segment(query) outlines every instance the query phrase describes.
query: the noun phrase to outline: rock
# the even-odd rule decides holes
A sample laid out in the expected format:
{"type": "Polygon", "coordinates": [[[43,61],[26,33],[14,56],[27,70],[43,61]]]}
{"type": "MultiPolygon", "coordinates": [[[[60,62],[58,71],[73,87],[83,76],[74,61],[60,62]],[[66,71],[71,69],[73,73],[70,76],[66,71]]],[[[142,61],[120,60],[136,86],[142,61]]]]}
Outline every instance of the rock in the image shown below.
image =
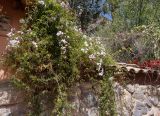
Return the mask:
{"type": "Polygon", "coordinates": [[[160,116],[160,89],[152,85],[149,85],[129,84],[125,86],[121,86],[121,85],[116,83],[114,86],[114,89],[116,97],[116,102],[117,114],[120,116],[160,116]]]}
{"type": "Polygon", "coordinates": [[[133,99],[134,98],[138,100],[143,101],[144,99],[144,93],[142,91],[138,90],[139,91],[135,91],[133,95],[133,99]]]}
{"type": "Polygon", "coordinates": [[[133,114],[133,116],[142,116],[142,111],[140,110],[136,110],[133,114]]]}
{"type": "Polygon", "coordinates": [[[133,110],[133,116],[141,116],[147,114],[148,110],[146,106],[141,102],[140,101],[136,101],[136,103],[133,110]]]}
{"type": "Polygon", "coordinates": [[[135,91],[135,89],[133,85],[129,84],[126,86],[126,90],[131,93],[133,94],[135,91]]]}
{"type": "Polygon", "coordinates": [[[159,103],[158,99],[155,95],[154,97],[149,97],[149,101],[155,106],[157,106],[159,103]]]}
{"type": "Polygon", "coordinates": [[[124,108],[123,107],[123,111],[122,115],[126,116],[130,116],[130,111],[128,109],[124,108]]]}
{"type": "Polygon", "coordinates": [[[119,97],[123,95],[123,90],[125,89],[121,88],[123,87],[117,84],[116,86],[115,84],[114,90],[115,88],[115,92],[118,98],[121,98],[119,97]]]}
{"type": "Polygon", "coordinates": [[[8,92],[2,89],[1,91],[0,89],[0,105],[9,104],[10,100],[10,98],[8,97],[10,97],[8,92]]]}
{"type": "Polygon", "coordinates": [[[152,106],[152,105],[151,101],[147,98],[144,100],[144,104],[148,106],[150,109],[152,106]]]}
{"type": "Polygon", "coordinates": [[[24,99],[23,92],[13,87],[11,83],[8,81],[4,81],[2,82],[1,80],[0,85],[0,116],[23,116],[25,115],[25,111],[27,110],[25,103],[23,101],[24,99]]]}
{"type": "Polygon", "coordinates": [[[145,115],[143,116],[159,116],[160,114],[160,110],[158,108],[154,107],[152,107],[151,111],[150,111],[145,115]]]}
{"type": "Polygon", "coordinates": [[[130,93],[126,90],[124,90],[124,95],[123,98],[125,103],[126,101],[126,105],[124,105],[128,108],[126,109],[131,109],[132,105],[132,97],[130,93]]]}
{"type": "Polygon", "coordinates": [[[92,107],[94,108],[86,109],[88,113],[88,116],[99,116],[99,112],[97,108],[96,107],[92,107]]]}
{"type": "Polygon", "coordinates": [[[96,107],[98,103],[96,99],[94,94],[90,92],[86,93],[83,95],[84,99],[85,100],[83,100],[86,105],[88,108],[95,107],[96,107]]]}
{"type": "Polygon", "coordinates": [[[10,116],[11,114],[11,110],[7,108],[0,108],[0,116],[10,116]]]}

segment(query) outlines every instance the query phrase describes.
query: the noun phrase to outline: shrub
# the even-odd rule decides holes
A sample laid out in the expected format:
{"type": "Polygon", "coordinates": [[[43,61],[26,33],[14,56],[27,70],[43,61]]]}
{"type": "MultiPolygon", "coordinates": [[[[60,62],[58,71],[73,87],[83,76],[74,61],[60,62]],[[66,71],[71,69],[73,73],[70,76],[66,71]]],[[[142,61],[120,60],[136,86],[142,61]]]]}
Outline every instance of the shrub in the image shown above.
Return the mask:
{"type": "Polygon", "coordinates": [[[42,108],[42,96],[46,95],[48,96],[50,95],[53,102],[53,115],[57,115],[64,112],[61,111],[66,107],[67,97],[66,91],[71,85],[81,79],[88,80],[92,78],[101,78],[104,74],[103,63],[111,63],[112,61],[106,54],[104,49],[99,41],[99,40],[92,38],[92,39],[83,34],[79,31],[75,25],[73,16],[71,12],[67,9],[62,7],[61,5],[54,1],[50,1],[42,2],[36,3],[31,7],[31,6],[23,25],[21,31],[13,32],[14,30],[8,34],[11,39],[8,47],[8,51],[5,59],[4,64],[12,68],[13,72],[13,81],[17,86],[22,88],[26,90],[26,95],[29,101],[30,108],[34,111],[30,115],[40,115],[42,108]]]}
{"type": "Polygon", "coordinates": [[[113,36],[106,40],[108,41],[106,43],[105,41],[106,47],[109,51],[110,49],[110,51],[116,60],[120,62],[128,62],[136,60],[139,62],[143,62],[147,60],[152,60],[157,59],[157,61],[160,57],[160,48],[159,50],[160,42],[160,31],[159,27],[153,24],[151,25],[147,25],[149,26],[144,25],[133,28],[130,32],[125,32],[117,33],[113,36]]]}

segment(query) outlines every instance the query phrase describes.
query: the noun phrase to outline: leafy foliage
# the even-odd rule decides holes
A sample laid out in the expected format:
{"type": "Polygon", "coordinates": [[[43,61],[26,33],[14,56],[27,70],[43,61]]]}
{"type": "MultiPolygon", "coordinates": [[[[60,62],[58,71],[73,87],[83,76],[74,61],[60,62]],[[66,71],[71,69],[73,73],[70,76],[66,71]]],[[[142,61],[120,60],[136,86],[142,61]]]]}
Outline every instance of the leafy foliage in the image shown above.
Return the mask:
{"type": "Polygon", "coordinates": [[[149,26],[141,25],[143,26],[136,27],[129,32],[117,33],[117,34],[114,39],[109,39],[107,46],[109,43],[110,45],[106,47],[111,48],[111,52],[117,61],[129,62],[132,61],[136,60],[139,62],[145,62],[143,61],[148,60],[158,59],[160,58],[159,43],[160,39],[159,38],[160,34],[159,31],[159,27],[158,27],[155,25],[147,25],[149,26]]]}
{"type": "Polygon", "coordinates": [[[110,7],[109,3],[105,0],[86,0],[88,1],[80,0],[69,0],[70,5],[72,9],[74,9],[75,12],[77,17],[78,17],[78,22],[81,24],[79,24],[82,30],[85,32],[85,31],[89,33],[89,32],[94,30],[98,24],[96,23],[103,22],[102,18],[99,17],[102,16],[106,18],[107,19],[112,20],[112,17],[110,13],[110,7]],[[108,16],[105,16],[106,15],[108,16]]]}
{"type": "Polygon", "coordinates": [[[113,20],[112,23],[107,21],[106,21],[105,25],[101,25],[99,26],[95,35],[104,38],[102,41],[105,41],[102,43],[105,43],[106,47],[115,58],[118,61],[123,62],[127,62],[132,61],[136,59],[140,62],[146,60],[155,59],[159,59],[159,47],[158,49],[159,43],[159,20],[160,4],[158,0],[154,1],[143,0],[139,0],[135,1],[136,0],[130,0],[126,1],[120,0],[113,1],[111,0],[110,3],[112,3],[114,7],[112,12],[113,16],[113,20]]]}
{"type": "Polygon", "coordinates": [[[100,102],[100,111],[101,109],[100,115],[103,116],[115,116],[117,115],[115,109],[116,109],[115,106],[115,98],[113,88],[112,83],[110,79],[110,78],[113,74],[112,75],[113,71],[111,70],[107,70],[107,74],[106,76],[101,83],[102,85],[102,90],[100,102]]]}
{"type": "Polygon", "coordinates": [[[44,101],[43,96],[47,96],[47,98],[53,102],[53,115],[61,115],[65,112],[62,111],[67,107],[67,89],[73,84],[81,80],[99,79],[105,76],[103,67],[109,63],[113,63],[112,62],[111,58],[106,55],[105,50],[97,39],[92,38],[92,39],[81,33],[79,31],[75,25],[74,19],[71,12],[67,9],[63,8],[60,4],[54,1],[48,1],[44,2],[36,3],[29,9],[28,15],[24,22],[22,29],[16,33],[12,32],[8,34],[12,40],[11,40],[9,45],[8,50],[4,64],[12,68],[13,72],[13,81],[17,86],[22,88],[26,90],[26,95],[29,101],[29,105],[32,111],[31,115],[35,116],[39,116],[42,110],[42,106],[44,105],[44,101]]]}

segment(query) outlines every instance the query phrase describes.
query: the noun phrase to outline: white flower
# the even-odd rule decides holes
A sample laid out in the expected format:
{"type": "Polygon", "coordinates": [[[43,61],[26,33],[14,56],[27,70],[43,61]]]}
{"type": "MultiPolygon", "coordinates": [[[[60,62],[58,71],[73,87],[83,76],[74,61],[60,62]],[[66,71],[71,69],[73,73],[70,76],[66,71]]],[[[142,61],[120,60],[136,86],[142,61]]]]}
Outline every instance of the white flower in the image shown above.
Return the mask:
{"type": "Polygon", "coordinates": [[[61,49],[64,50],[67,48],[63,46],[62,45],[61,49]]]}
{"type": "Polygon", "coordinates": [[[32,32],[31,28],[30,28],[26,31],[28,32],[32,32]]]}
{"type": "Polygon", "coordinates": [[[89,55],[90,60],[91,59],[95,59],[96,58],[94,54],[90,54],[92,55],[89,55]]]}
{"type": "Polygon", "coordinates": [[[97,63],[98,69],[99,72],[101,69],[102,63],[102,59],[99,59],[101,60],[97,63]]]}
{"type": "Polygon", "coordinates": [[[99,76],[103,76],[104,72],[104,70],[102,66],[102,64],[103,60],[101,58],[98,64],[97,62],[98,69],[99,75],[99,76]]]}
{"type": "Polygon", "coordinates": [[[13,32],[11,32],[7,33],[8,38],[9,37],[12,37],[14,35],[13,32]]]}
{"type": "Polygon", "coordinates": [[[67,54],[65,53],[67,52],[66,47],[62,46],[61,49],[61,51],[62,49],[61,54],[65,55],[63,54],[67,54]]]}
{"type": "Polygon", "coordinates": [[[77,8],[79,8],[80,10],[81,6],[79,4],[77,8]]]}
{"type": "Polygon", "coordinates": [[[104,56],[107,54],[103,51],[101,51],[101,55],[104,56]]]}
{"type": "Polygon", "coordinates": [[[59,36],[65,34],[61,31],[58,31],[56,35],[59,36]]]}
{"type": "Polygon", "coordinates": [[[34,41],[32,41],[32,43],[37,49],[38,46],[36,42],[34,41]]]}
{"type": "Polygon", "coordinates": [[[91,41],[93,39],[91,37],[87,40],[91,41]]]}
{"type": "Polygon", "coordinates": [[[10,40],[9,43],[10,46],[13,47],[17,46],[19,44],[19,40],[10,40]]]}
{"type": "Polygon", "coordinates": [[[19,23],[24,24],[25,22],[25,20],[24,19],[20,19],[19,22],[19,23]]]}
{"type": "Polygon", "coordinates": [[[64,39],[62,39],[61,42],[65,44],[69,43],[64,39]]]}
{"type": "Polygon", "coordinates": [[[81,48],[81,51],[84,52],[86,50],[83,48],[81,48]]]}
{"type": "Polygon", "coordinates": [[[80,28],[78,29],[80,33],[82,33],[82,29],[80,28]]]}
{"type": "Polygon", "coordinates": [[[45,4],[43,0],[39,0],[38,3],[42,5],[44,5],[45,4]]]}
{"type": "Polygon", "coordinates": [[[21,34],[25,34],[24,33],[23,31],[17,31],[17,33],[21,34]]]}
{"type": "Polygon", "coordinates": [[[87,48],[89,46],[87,42],[85,41],[84,43],[87,48]]]}
{"type": "Polygon", "coordinates": [[[67,38],[70,38],[68,35],[67,38]]]}
{"type": "Polygon", "coordinates": [[[99,71],[99,76],[103,76],[104,72],[104,69],[102,68],[100,73],[99,71]]]}
{"type": "Polygon", "coordinates": [[[60,5],[63,7],[65,7],[67,5],[63,2],[62,1],[60,5]]]}
{"type": "Polygon", "coordinates": [[[89,48],[81,48],[81,51],[85,53],[87,53],[88,49],[89,48]]]}
{"type": "Polygon", "coordinates": [[[86,39],[88,37],[86,35],[82,35],[84,36],[82,37],[86,39]]]}
{"type": "Polygon", "coordinates": [[[16,28],[11,28],[11,31],[8,33],[7,34],[8,37],[12,37],[14,35],[15,29],[16,28]]]}
{"type": "Polygon", "coordinates": [[[74,30],[78,32],[78,29],[76,25],[74,28],[74,30]]]}

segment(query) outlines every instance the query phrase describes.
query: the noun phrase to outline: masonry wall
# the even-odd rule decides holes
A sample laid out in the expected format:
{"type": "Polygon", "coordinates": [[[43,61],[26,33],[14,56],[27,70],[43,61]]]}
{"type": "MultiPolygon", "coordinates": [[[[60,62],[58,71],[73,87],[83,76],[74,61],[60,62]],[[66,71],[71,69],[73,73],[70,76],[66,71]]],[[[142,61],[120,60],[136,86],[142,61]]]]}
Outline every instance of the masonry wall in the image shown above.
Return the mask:
{"type": "Polygon", "coordinates": [[[24,116],[27,111],[25,105],[26,107],[26,102],[25,104],[24,99],[23,92],[14,87],[13,86],[10,82],[11,81],[4,80],[6,81],[1,81],[0,84],[0,116],[24,116]]]}
{"type": "MultiPolygon", "coordinates": [[[[113,83],[116,99],[117,110],[118,116],[160,116],[160,85],[152,86],[154,85],[146,85],[132,84],[122,85],[116,82],[113,83]]],[[[100,90],[100,89],[99,85],[88,83],[90,82],[82,82],[84,83],[77,84],[73,87],[70,89],[69,94],[68,100],[70,101],[75,108],[72,112],[72,116],[99,116],[99,112],[98,103],[99,103],[98,99],[99,99],[97,94],[100,90]]],[[[13,87],[9,81],[3,81],[5,82],[0,82],[0,116],[8,116],[9,114],[15,116],[23,116],[28,112],[27,109],[26,104],[24,100],[23,92],[13,87]]],[[[43,116],[50,116],[50,110],[46,110],[40,115],[43,116]]]]}
{"type": "Polygon", "coordinates": [[[117,112],[119,115],[120,116],[160,116],[160,85],[154,85],[156,86],[150,85],[146,85],[132,84],[128,84],[124,86],[120,85],[119,83],[115,82],[114,85],[115,94],[116,98],[117,110],[118,108],[117,112]]]}

